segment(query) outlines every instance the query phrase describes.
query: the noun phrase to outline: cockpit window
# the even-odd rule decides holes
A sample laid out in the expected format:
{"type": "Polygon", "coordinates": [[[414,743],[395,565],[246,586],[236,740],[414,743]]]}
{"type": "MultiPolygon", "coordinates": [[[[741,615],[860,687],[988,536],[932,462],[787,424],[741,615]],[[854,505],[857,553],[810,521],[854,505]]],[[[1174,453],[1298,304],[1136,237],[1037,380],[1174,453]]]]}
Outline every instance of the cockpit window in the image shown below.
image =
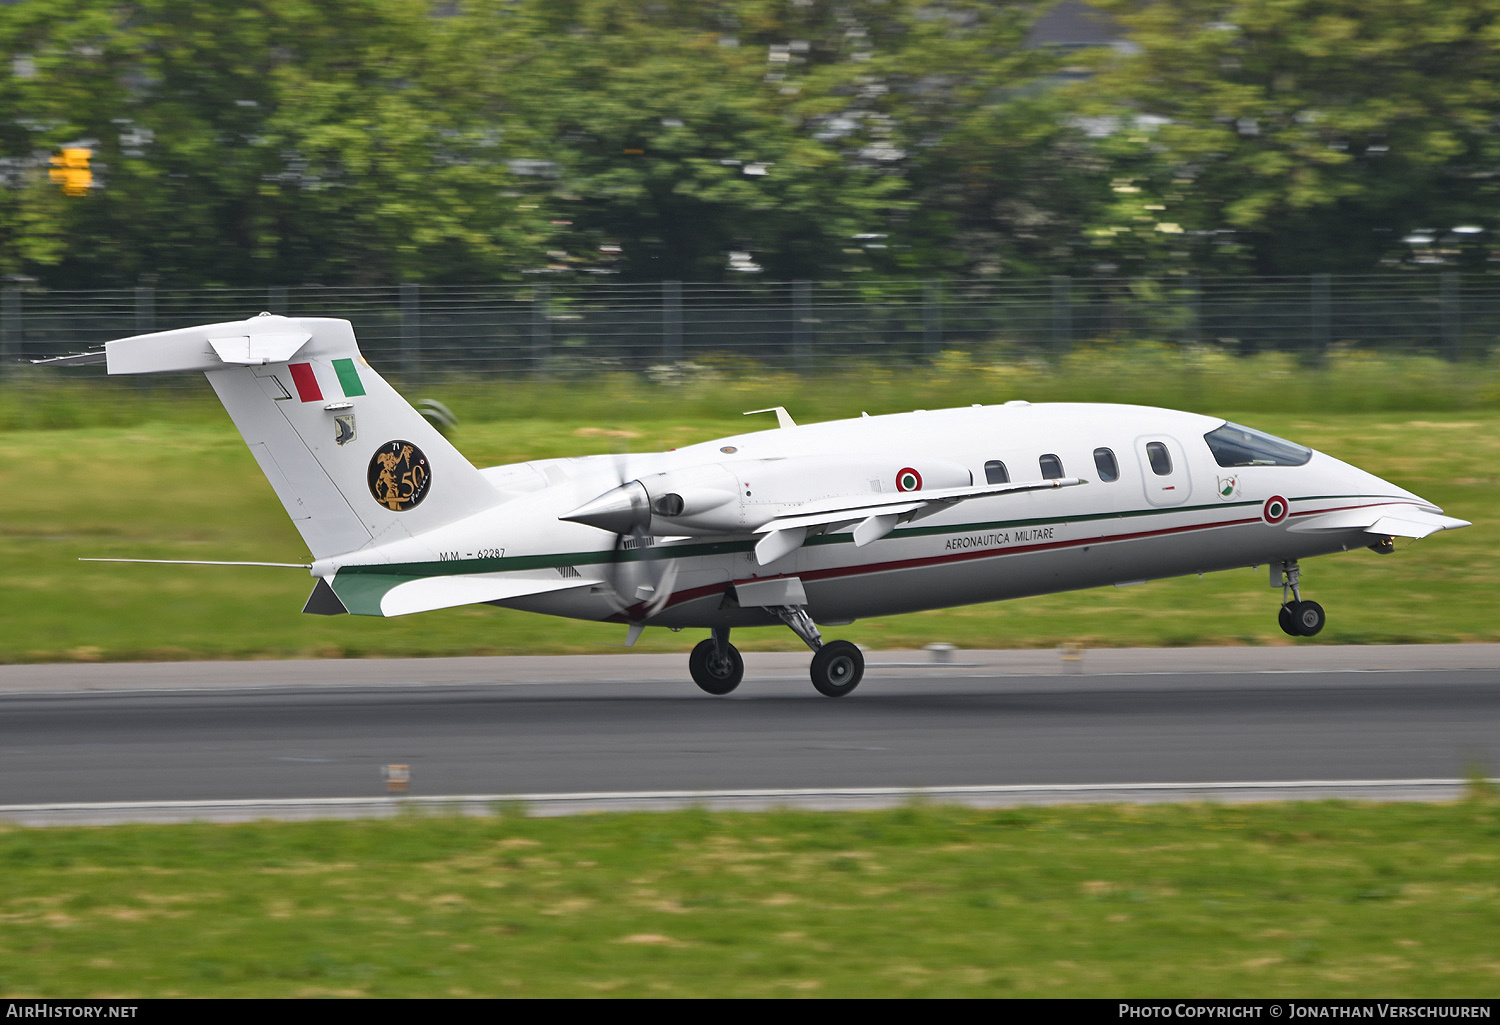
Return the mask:
{"type": "Polygon", "coordinates": [[[1218,464],[1223,467],[1266,466],[1300,466],[1309,462],[1313,450],[1257,430],[1232,423],[1227,424],[1203,436],[1218,464]]]}

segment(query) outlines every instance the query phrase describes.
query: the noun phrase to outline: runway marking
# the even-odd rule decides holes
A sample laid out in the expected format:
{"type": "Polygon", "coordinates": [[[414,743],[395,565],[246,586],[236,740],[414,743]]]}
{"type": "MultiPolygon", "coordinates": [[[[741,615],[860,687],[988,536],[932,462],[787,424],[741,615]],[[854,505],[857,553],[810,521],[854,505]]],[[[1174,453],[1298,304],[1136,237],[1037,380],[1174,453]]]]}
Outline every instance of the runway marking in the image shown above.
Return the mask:
{"type": "Polygon", "coordinates": [[[977,785],[930,787],[789,788],[692,791],[688,790],[383,797],[145,801],[0,805],[0,821],[32,826],[251,821],[263,819],[292,820],[387,817],[414,811],[485,816],[520,806],[526,815],[542,817],[608,811],[667,811],[693,807],[746,811],[791,808],[815,810],[852,810],[890,808],[918,800],[988,808],[1073,803],[1154,803],[1190,801],[1252,801],[1341,799],[1375,801],[1444,801],[1458,799],[1472,782],[1467,779],[1424,779],[977,785]]]}

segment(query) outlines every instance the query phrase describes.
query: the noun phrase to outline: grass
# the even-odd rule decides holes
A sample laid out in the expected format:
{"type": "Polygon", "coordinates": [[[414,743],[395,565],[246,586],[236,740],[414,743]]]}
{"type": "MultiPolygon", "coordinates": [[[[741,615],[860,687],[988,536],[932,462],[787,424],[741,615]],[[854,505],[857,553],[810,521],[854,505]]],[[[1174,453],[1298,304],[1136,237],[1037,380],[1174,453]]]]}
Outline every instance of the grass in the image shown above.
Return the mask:
{"type": "MultiPolygon", "coordinates": [[[[1102,342],[1080,347],[1056,363],[1004,344],[939,354],[931,363],[902,365],[841,358],[830,368],[798,376],[771,365],[721,358],[656,366],[643,373],[560,370],[547,376],[447,377],[404,389],[409,395],[436,397],[452,407],[464,423],[555,420],[562,409],[577,423],[608,427],[659,421],[665,408],[687,423],[737,419],[739,411],[783,404],[799,417],[815,420],[1007,400],[1127,402],[1203,411],[1250,410],[1265,414],[1297,414],[1306,410],[1348,413],[1483,410],[1500,409],[1500,351],[1458,364],[1432,357],[1335,347],[1321,362],[1308,363],[1284,352],[1235,357],[1218,348],[1102,342]]],[[[101,370],[51,371],[0,368],[0,431],[132,426],[150,423],[213,424],[223,419],[220,407],[198,374],[103,379],[101,370]]]]}
{"type": "MultiPolygon", "coordinates": [[[[618,651],[624,628],[562,620],[481,606],[390,619],[304,617],[299,611],[311,587],[305,572],[279,569],[118,565],[76,562],[80,556],[302,561],[306,551],[238,436],[221,411],[213,422],[6,432],[9,497],[0,519],[0,662],[372,656],[618,651]]],[[[1385,558],[1363,550],[1306,563],[1306,593],[1329,608],[1329,625],[1313,643],[1500,641],[1493,596],[1500,591],[1500,526],[1492,512],[1500,503],[1500,413],[1270,415],[1227,411],[1232,418],[1276,431],[1355,463],[1428,497],[1476,526],[1407,544],[1385,558]]],[[[1278,594],[1249,569],[1120,589],[1108,588],[864,621],[837,633],[872,649],[912,648],[939,641],[967,647],[1035,647],[1075,641],[1090,646],[1290,643],[1273,622],[1278,594]]],[[[630,446],[637,450],[679,445],[744,429],[741,417],[618,420],[612,428],[554,420],[464,422],[454,440],[480,465],[630,446]]],[[[800,642],[781,628],[737,632],[736,643],[748,650],[795,650],[800,642]]],[[[686,651],[699,637],[648,629],[638,650],[686,651]]]]}
{"type": "Polygon", "coordinates": [[[1317,804],[1104,806],[986,811],[922,806],[870,813],[711,813],[621,814],[552,818],[407,818],[383,821],[0,830],[0,994],[8,996],[417,996],[680,995],[1235,997],[1470,996],[1496,992],[1500,957],[1485,938],[1500,934],[1500,805],[1478,796],[1456,804],[1317,804]]]}

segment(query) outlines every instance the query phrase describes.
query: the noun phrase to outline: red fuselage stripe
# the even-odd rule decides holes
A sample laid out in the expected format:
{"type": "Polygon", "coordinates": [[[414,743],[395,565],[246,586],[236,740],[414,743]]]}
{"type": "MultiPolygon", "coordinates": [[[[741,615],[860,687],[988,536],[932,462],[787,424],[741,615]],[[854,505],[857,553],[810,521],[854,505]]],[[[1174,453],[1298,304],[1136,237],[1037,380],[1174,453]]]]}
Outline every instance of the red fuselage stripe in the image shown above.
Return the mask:
{"type": "MultiPolygon", "coordinates": [[[[791,574],[805,580],[833,579],[842,577],[915,568],[975,559],[994,558],[1015,554],[1157,537],[1193,531],[1263,522],[1261,516],[1180,526],[1155,530],[1010,547],[1002,550],[978,550],[930,557],[825,569],[791,574]]],[[[673,593],[666,604],[672,606],[723,592],[723,585],[708,585],[673,593]]],[[[1309,510],[1290,514],[1297,517],[1398,503],[1384,501],[1309,510]]],[[[623,613],[628,617],[646,604],[640,603],[623,613]]],[[[779,577],[768,577],[752,579],[775,579],[779,577]]],[[[734,581],[745,582],[752,578],[734,581]]]]}

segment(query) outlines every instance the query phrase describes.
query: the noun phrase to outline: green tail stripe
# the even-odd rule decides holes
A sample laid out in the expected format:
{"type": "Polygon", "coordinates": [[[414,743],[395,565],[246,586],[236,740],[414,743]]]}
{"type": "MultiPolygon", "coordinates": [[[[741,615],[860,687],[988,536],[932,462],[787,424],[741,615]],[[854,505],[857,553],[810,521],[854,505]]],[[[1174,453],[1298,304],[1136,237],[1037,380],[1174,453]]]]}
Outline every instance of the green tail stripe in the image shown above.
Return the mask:
{"type": "Polygon", "coordinates": [[[333,364],[345,397],[364,396],[366,392],[359,377],[353,359],[334,359],[333,364]]]}
{"type": "Polygon", "coordinates": [[[379,604],[387,592],[403,583],[422,578],[422,574],[351,574],[341,571],[330,581],[333,591],[350,613],[355,615],[384,616],[379,604]]]}

